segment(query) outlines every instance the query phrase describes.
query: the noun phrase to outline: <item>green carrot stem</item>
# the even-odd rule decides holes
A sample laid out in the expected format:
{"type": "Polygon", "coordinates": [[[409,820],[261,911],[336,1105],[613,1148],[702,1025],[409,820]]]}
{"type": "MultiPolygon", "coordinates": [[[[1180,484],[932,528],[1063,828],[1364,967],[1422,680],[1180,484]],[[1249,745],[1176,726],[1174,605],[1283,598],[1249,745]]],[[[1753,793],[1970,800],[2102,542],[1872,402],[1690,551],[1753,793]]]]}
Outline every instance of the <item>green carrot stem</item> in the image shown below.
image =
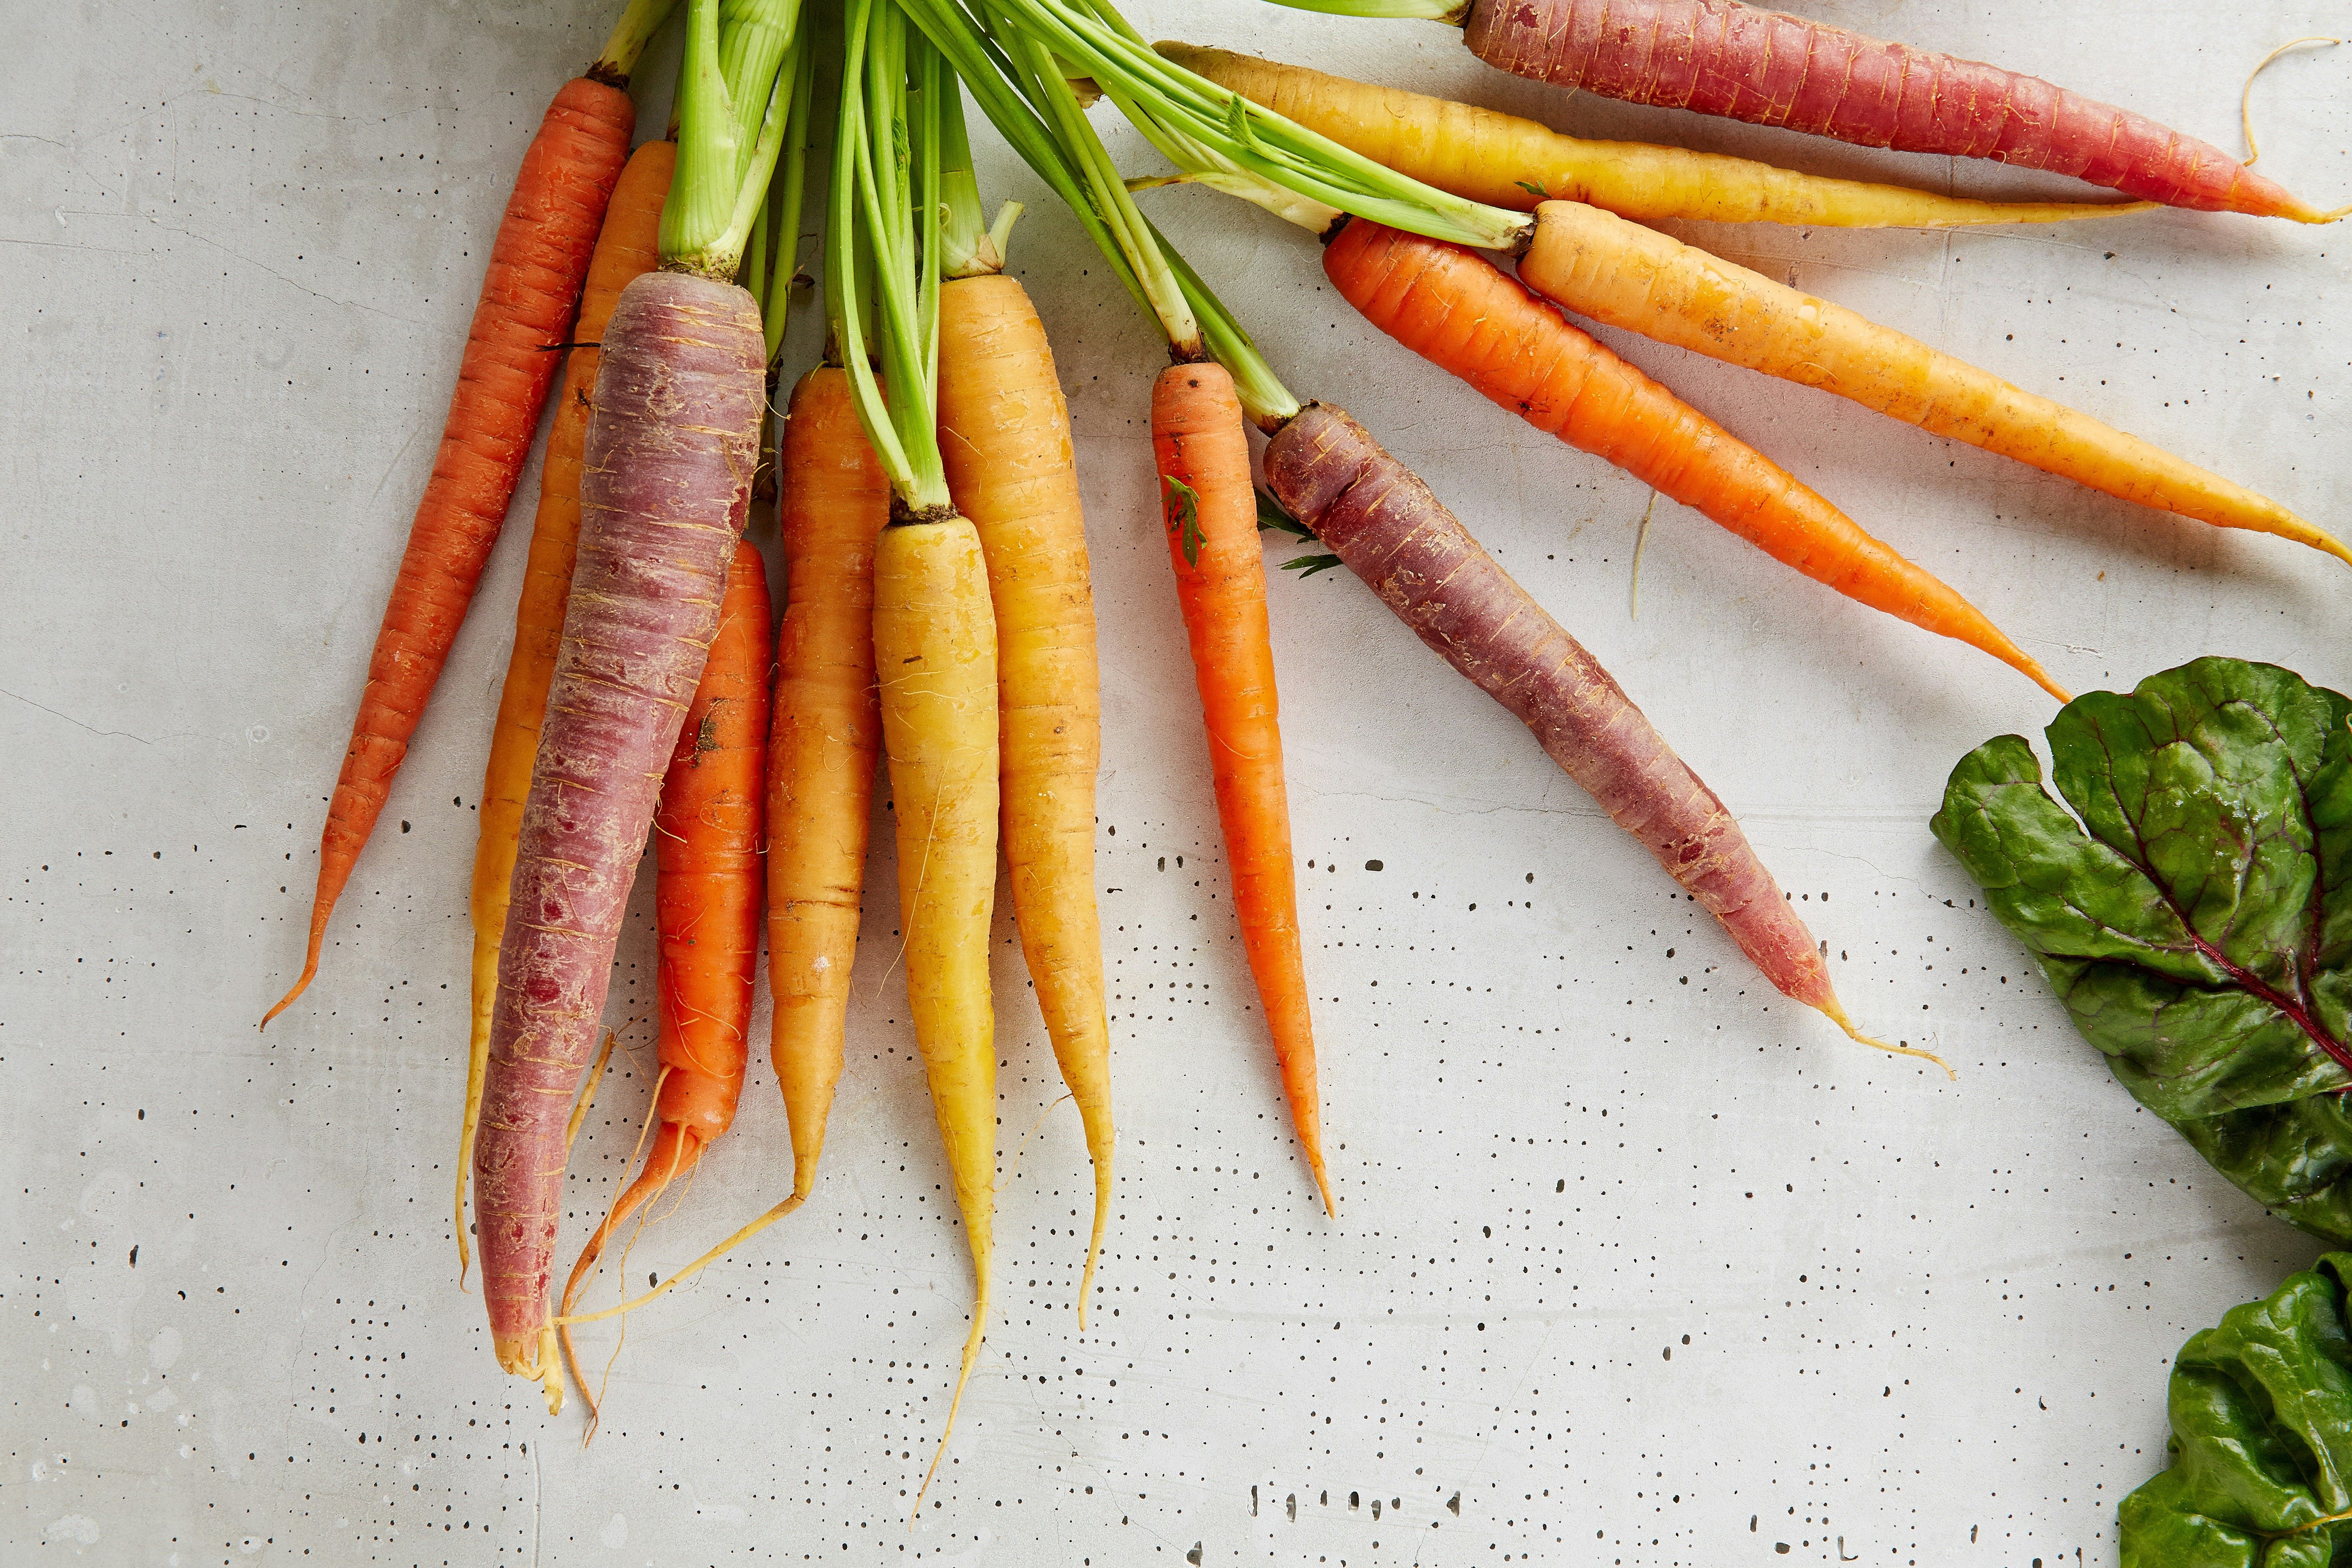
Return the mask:
{"type": "Polygon", "coordinates": [[[770,227],[772,275],[766,289],[763,316],[767,357],[772,370],[781,351],[797,271],[800,227],[804,202],[805,179],[815,103],[818,50],[803,37],[794,42],[799,63],[795,72],[780,177],[771,182],[775,196],[770,227]]]}
{"type": "Polygon", "coordinates": [[[750,158],[763,115],[769,84],[776,79],[797,32],[801,0],[720,0],[720,70],[728,89],[739,155],[743,161],[741,174],[748,175],[750,158]]]}
{"type": "Polygon", "coordinates": [[[1163,256],[1156,235],[1135,205],[1109,153],[1086,117],[1058,63],[1033,36],[1002,24],[993,29],[1006,58],[1021,72],[1015,82],[1045,121],[1068,165],[1103,220],[1103,226],[1137,279],[1143,300],[1169,342],[1171,354],[1181,360],[1198,357],[1202,352],[1201,330],[1183,291],[1163,256]]]}
{"type": "Polygon", "coordinates": [[[709,254],[730,225],[739,186],[740,158],[727,88],[719,64],[719,0],[688,0],[686,44],[678,88],[678,158],[659,227],[659,249],[666,268],[731,279],[733,265],[721,267],[709,254]]]}
{"type": "Polygon", "coordinates": [[[1397,174],[1158,56],[1128,27],[1108,24],[1096,13],[1111,7],[1081,0],[999,0],[1019,27],[1090,74],[1108,94],[1116,92],[1246,174],[1327,205],[1401,229],[1484,248],[1517,249],[1532,226],[1529,216],[1463,200],[1397,174]]]}
{"type": "Polygon", "coordinates": [[[1304,11],[1368,18],[1434,20],[1461,26],[1469,13],[1471,0],[1272,0],[1272,3],[1304,11]]]}
{"type": "Polygon", "coordinates": [[[609,85],[625,88],[645,47],[673,9],[677,0],[632,0],[586,74],[609,85]]]}
{"type": "MultiPolygon", "coordinates": [[[[915,516],[937,515],[952,507],[937,444],[935,405],[939,251],[935,206],[919,227],[912,205],[917,194],[934,201],[940,187],[935,81],[930,113],[919,133],[907,121],[908,45],[896,0],[846,0],[842,96],[829,197],[828,249],[833,257],[856,256],[860,237],[870,249],[875,319],[870,324],[852,269],[827,266],[827,286],[839,353],[864,431],[900,503],[915,516]],[[878,328],[887,397],[867,359],[869,324],[878,328]]],[[[935,79],[937,56],[925,45],[914,51],[917,70],[935,79]]]]}

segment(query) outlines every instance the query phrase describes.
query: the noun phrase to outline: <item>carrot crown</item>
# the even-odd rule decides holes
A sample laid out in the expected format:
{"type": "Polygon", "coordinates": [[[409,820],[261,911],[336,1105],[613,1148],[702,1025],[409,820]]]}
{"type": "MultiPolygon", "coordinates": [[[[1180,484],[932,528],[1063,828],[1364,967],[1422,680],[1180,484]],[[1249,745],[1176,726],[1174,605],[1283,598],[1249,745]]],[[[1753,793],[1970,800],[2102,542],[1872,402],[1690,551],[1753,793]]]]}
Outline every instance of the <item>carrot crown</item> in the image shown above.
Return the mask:
{"type": "Polygon", "coordinates": [[[825,268],[828,311],[862,427],[894,491],[894,521],[923,521],[953,513],[936,435],[937,341],[940,274],[941,100],[954,91],[954,75],[919,33],[909,35],[896,0],[845,0],[840,101],[828,203],[827,251],[835,263],[825,268]],[[869,334],[877,331],[887,397],[868,357],[869,334]]]}

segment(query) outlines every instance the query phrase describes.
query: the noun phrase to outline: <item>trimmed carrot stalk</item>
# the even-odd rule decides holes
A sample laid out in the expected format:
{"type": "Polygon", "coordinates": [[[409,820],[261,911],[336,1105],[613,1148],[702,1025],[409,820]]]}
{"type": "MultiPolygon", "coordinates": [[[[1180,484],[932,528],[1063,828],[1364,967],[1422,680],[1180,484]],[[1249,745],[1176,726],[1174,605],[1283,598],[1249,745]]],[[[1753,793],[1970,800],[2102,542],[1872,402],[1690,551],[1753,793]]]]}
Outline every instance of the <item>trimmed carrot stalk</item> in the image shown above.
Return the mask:
{"type": "Polygon", "coordinates": [[[950,280],[940,290],[938,412],[941,456],[956,509],[974,525],[985,557],[996,622],[1001,690],[1003,839],[1017,928],[1056,1060],[1079,1111],[1094,1171],[1096,1205],[1079,1297],[1080,1324],[1110,1205],[1114,1134],[1108,1070],[1108,1035],[1094,872],[1100,701],[1090,572],[1066,407],[1044,327],[1020,282],[999,274],[950,280]]]}
{"type": "Polygon", "coordinates": [[[316,975],[331,914],[381,811],[497,539],[559,362],[546,347],[566,341],[609,199],[627,161],[635,110],[623,85],[583,76],[560,89],[526,153],[494,243],[432,474],[416,515],[372,656],[368,677],[325,825],[303,971],[290,990],[263,1016],[263,1027],[299,997],[316,975]]]}
{"type": "Polygon", "coordinates": [[[1487,555],[1424,484],[1341,410],[1311,403],[1268,442],[1264,459],[1267,486],[1433,650],[1528,726],[1549,754],[1703,907],[1715,915],[1758,969],[1784,995],[1822,1012],[1857,1041],[1942,1063],[1928,1053],[1861,1036],[1838,1000],[1815,941],[1719,799],[1678,757],[1600,664],[1487,555]]]}
{"type": "MultiPolygon", "coordinates": [[[[576,1260],[559,1312],[567,1316],[613,1233],[640,1205],[693,1169],[701,1154],[731,1126],[743,1084],[761,916],[766,751],[770,704],[771,605],[761,557],[749,542],[738,542],[729,568],[718,629],[669,761],[653,822],[656,859],[659,1081],[652,1115],[660,1129],[644,1171],[622,1194],[576,1260]]],[[[567,1325],[559,1323],[559,1340],[592,1408],[567,1325]]]]}
{"type": "Polygon", "coordinates": [[[623,288],[656,266],[658,220],[677,156],[674,143],[656,141],[633,154],[614,190],[588,270],[574,334],[582,345],[570,351],[544,456],[541,490],[517,615],[515,638],[495,721],[479,810],[480,828],[470,900],[473,947],[468,1071],[456,1188],[456,1230],[463,1280],[469,1258],[465,1198],[488,1054],[498,969],[520,825],[563,626],[579,534],[581,463],[600,358],[599,341],[623,288]]]}
{"type": "Polygon", "coordinates": [[[1231,376],[1221,365],[1206,362],[1169,366],[1153,384],[1151,425],[1171,562],[1207,729],[1213,784],[1231,875],[1236,916],[1300,1145],[1328,1213],[1337,1213],[1323,1156],[1317,1061],[1303,960],[1257,510],[1242,408],[1231,376]]]}
{"type": "Polygon", "coordinates": [[[546,1384],[551,1409],[561,1404],[561,1384],[548,1293],[563,1170],[563,1109],[593,1047],[632,879],[654,815],[658,789],[719,624],[722,590],[747,511],[764,389],[764,342],[750,295],[709,279],[665,270],[638,278],[625,289],[608,325],[583,464],[582,532],[574,583],[519,841],[510,917],[505,933],[473,1181],[485,1295],[500,1364],[546,1384]]]}
{"type": "Polygon", "coordinates": [[[888,508],[889,488],[859,425],[845,371],[822,366],[799,380],[781,431],[781,529],[785,562],[786,605],[777,647],[778,668],[770,752],[768,932],[770,984],[772,996],[772,1055],[791,1127],[795,1197],[811,1193],[844,1058],[845,1022],[860,921],[873,783],[882,743],[875,683],[873,626],[875,550],[888,508]]]}
{"type": "Polygon", "coordinates": [[[1943,195],[1895,185],[1811,175],[1742,158],[1642,142],[1594,141],[1565,135],[1534,121],[1393,88],[1379,87],[1271,60],[1186,44],[1163,42],[1153,46],[1164,57],[1391,169],[1449,193],[1499,207],[1529,212],[1545,198],[1584,202],[1637,221],[1693,220],[1833,226],[1941,227],[2000,224],[2042,224],[2139,213],[2158,204],[1993,202],[1943,195]]]}
{"type": "Polygon", "coordinates": [[[1850,598],[1982,650],[2017,669],[2063,702],[2072,699],[1963,596],[1868,533],[1812,490],[1576,327],[1475,252],[1351,218],[1323,252],[1326,276],[1373,324],[1540,429],[1610,461],[1795,569],[1850,598]]]}
{"type": "Polygon", "coordinates": [[[895,521],[881,532],[875,554],[873,637],[895,814],[904,952],[910,1013],[977,1280],[972,1318],[943,1436],[952,1426],[984,1335],[989,1310],[997,1110],[993,1012],[988,952],[996,868],[999,805],[998,642],[982,545],[971,522],[951,514],[935,521],[895,521]]]}
{"type": "Polygon", "coordinates": [[[1465,45],[1496,68],[1614,99],[1702,112],[1877,147],[1983,159],[2066,174],[2167,205],[2324,222],[2333,218],[2217,148],[2137,114],[1998,67],[1886,41],[1734,0],[1474,0],[1464,25],[1465,45]]]}
{"type": "Polygon", "coordinates": [[[1844,308],[1798,291],[1660,233],[1580,204],[1549,201],[1538,207],[1532,241],[1519,260],[1519,276],[1532,289],[1574,312],[1719,360],[1828,391],[1944,437],[1957,438],[2126,500],[2214,524],[2277,535],[2352,562],[2345,545],[2277,503],[2071,408],[2033,394],[1844,308]]]}

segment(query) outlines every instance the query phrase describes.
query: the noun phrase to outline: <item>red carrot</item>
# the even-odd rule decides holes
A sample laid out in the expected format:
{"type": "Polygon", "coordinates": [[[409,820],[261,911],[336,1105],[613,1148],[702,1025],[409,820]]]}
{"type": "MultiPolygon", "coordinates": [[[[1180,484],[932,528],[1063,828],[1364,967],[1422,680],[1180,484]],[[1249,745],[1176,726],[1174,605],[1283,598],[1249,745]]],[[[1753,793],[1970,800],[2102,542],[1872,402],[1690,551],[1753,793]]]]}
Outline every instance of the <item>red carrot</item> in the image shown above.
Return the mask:
{"type": "Polygon", "coordinates": [[[1995,66],[1890,42],[1733,0],[1473,0],[1463,24],[1467,47],[1497,68],[1615,99],[1683,109],[1895,150],[1976,157],[2070,175],[2168,205],[2326,222],[2346,211],[2322,212],[2219,149],[2135,113],[1995,66]]]}
{"type": "Polygon", "coordinates": [[[571,602],[520,837],[473,1174],[482,1277],[497,1353],[508,1370],[545,1380],[551,1405],[561,1396],[547,1293],[564,1165],[564,1111],[593,1043],[628,894],[665,771],[718,626],[723,583],[746,515],[764,394],[764,344],[759,315],[747,292],[709,279],[665,270],[630,283],[607,325],[582,483],[583,528],[571,602]]]}
{"type": "Polygon", "coordinates": [[[568,337],[605,208],[628,157],[635,120],[626,73],[645,38],[644,13],[667,11],[638,0],[591,71],[560,89],[524,157],[494,243],[430,480],[419,506],[370,660],[368,676],[324,826],[303,971],[289,991],[263,1016],[262,1027],[292,1004],[316,975],[331,914],[383,805],[497,539],[562,356],[548,350],[568,337]]]}
{"type": "Polygon", "coordinates": [[[1598,662],[1490,558],[1423,483],[1340,409],[1309,404],[1269,441],[1263,458],[1268,488],[1436,652],[1529,727],[1549,754],[1722,924],[1763,974],[1783,994],[1822,1012],[1855,1038],[1881,1048],[1941,1061],[1926,1052],[1870,1039],[1858,1032],[1836,997],[1816,942],[1720,800],[1680,759],[1598,662]]]}

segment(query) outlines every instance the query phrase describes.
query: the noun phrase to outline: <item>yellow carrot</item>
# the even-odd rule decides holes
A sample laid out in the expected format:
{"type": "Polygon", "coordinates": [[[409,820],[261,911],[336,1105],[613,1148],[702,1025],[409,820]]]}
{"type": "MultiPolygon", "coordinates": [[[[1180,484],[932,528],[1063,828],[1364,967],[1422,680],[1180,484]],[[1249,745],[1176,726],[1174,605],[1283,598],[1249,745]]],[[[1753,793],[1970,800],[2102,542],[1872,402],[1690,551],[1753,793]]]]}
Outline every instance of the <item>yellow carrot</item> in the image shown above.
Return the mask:
{"type": "Polygon", "coordinates": [[[1108,1069],[1108,1037],[1094,872],[1095,796],[1099,758],[1099,687],[1090,572],[1066,407],[1044,327],[1020,282],[998,274],[951,280],[941,287],[938,407],[941,455],[956,508],[975,525],[985,556],[1000,643],[1003,839],[1018,931],[1056,1060],[1081,1115],[1095,1176],[1095,1212],[1079,1294],[1079,1328],[1109,1209],[1114,1139],[1108,1069]]]}
{"type": "Polygon", "coordinates": [[[951,1427],[984,1334],[989,1308],[996,1113],[995,1068],[989,942],[996,868],[999,798],[997,637],[980,541],[971,522],[953,515],[936,521],[892,522],[877,542],[874,570],[874,645],[896,825],[904,959],[911,1015],[977,1279],[971,1322],[944,1432],[951,1427]]]}
{"type": "Polygon", "coordinates": [[[2352,561],[2342,543],[2280,505],[2158,447],[1859,315],[1592,206],[1549,201],[1538,208],[1532,239],[1519,260],[1521,279],[1570,310],[1717,359],[1833,393],[1941,436],[1960,439],[2122,499],[2214,524],[2271,533],[2352,561]]]}
{"type": "Polygon", "coordinates": [[[1398,89],[1376,86],[1255,57],[1165,41],[1154,47],[1166,58],[1387,167],[1442,190],[1491,205],[1529,212],[1545,199],[1583,202],[1637,221],[1769,222],[1791,226],[1942,227],[1997,224],[2042,224],[2149,211],[2154,202],[2002,203],[1942,195],[1900,186],[1811,175],[1735,156],[1650,143],[1589,140],[1565,135],[1534,121],[1398,89]]]}

